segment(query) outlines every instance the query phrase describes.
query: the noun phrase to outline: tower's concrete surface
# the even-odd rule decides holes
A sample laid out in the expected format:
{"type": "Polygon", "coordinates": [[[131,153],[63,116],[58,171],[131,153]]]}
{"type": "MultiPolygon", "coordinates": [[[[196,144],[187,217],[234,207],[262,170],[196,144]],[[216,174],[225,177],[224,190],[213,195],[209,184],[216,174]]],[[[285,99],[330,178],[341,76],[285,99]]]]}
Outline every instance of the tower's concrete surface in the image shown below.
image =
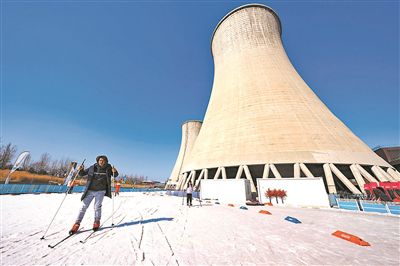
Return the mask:
{"type": "Polygon", "coordinates": [[[168,180],[166,184],[166,189],[174,189],[177,183],[184,164],[188,156],[187,156],[190,152],[194,145],[196,139],[200,131],[202,125],[201,121],[194,120],[190,120],[182,123],[182,136],[180,149],[177,157],[175,165],[168,180]]]}
{"type": "MultiPolygon", "coordinates": [[[[390,165],[377,155],[333,114],[315,94],[300,76],[291,63],[283,47],[281,36],[281,23],[276,13],[267,6],[252,4],[237,8],[224,17],[215,29],[211,44],[215,67],[215,73],[212,91],[202,128],[189,155],[181,169],[181,189],[189,179],[196,182],[201,178],[247,178],[253,181],[252,185],[255,192],[255,178],[313,177],[323,176],[328,193],[336,193],[339,187],[354,193],[362,193],[364,182],[400,180],[399,175],[390,165]]],[[[171,178],[176,178],[176,164],[171,178]]]]}

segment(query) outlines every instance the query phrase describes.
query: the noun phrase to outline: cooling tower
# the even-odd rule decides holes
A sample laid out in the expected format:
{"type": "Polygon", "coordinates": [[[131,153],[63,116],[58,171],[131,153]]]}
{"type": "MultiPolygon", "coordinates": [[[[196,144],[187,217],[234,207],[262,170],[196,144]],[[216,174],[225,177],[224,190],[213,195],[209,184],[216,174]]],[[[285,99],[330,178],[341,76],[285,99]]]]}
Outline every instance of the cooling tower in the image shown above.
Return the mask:
{"type": "Polygon", "coordinates": [[[174,167],[168,180],[166,184],[166,189],[172,189],[176,187],[183,166],[188,156],[187,156],[193,147],[196,139],[200,131],[202,125],[202,121],[193,120],[183,122],[182,127],[182,135],[181,144],[177,159],[174,167]]]}
{"type": "Polygon", "coordinates": [[[181,169],[185,179],[178,188],[182,188],[190,180],[198,185],[201,178],[249,178],[255,193],[255,178],[280,178],[323,177],[327,191],[336,194],[337,189],[354,193],[362,193],[364,183],[380,181],[393,181],[400,180],[400,175],[390,165],[377,155],[334,115],[314,93],[296,71],[289,59],[282,44],[280,19],[271,8],[256,3],[237,8],[224,17],[216,27],[211,42],[211,48],[215,66],[215,71],[212,91],[202,127],[193,148],[181,169]]]}

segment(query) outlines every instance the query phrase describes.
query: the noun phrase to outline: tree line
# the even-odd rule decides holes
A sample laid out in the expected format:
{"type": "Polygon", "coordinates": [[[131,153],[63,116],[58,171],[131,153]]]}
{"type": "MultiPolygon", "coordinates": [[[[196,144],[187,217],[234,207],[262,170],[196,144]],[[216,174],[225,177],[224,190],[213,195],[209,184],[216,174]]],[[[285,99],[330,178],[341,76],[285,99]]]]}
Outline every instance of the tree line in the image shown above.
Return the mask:
{"type": "MultiPolygon", "coordinates": [[[[50,175],[58,177],[65,177],[69,170],[72,160],[68,158],[56,159],[52,159],[49,153],[45,152],[40,157],[38,161],[33,161],[30,154],[27,157],[19,170],[27,171],[31,173],[45,175],[50,175]]],[[[11,143],[1,145],[0,150],[0,169],[11,169],[15,160],[17,155],[17,146],[11,143]]],[[[147,176],[134,174],[126,175],[120,173],[120,177],[124,177],[123,179],[124,183],[133,185],[141,183],[148,180],[147,176]]]]}
{"type": "MultiPolygon", "coordinates": [[[[36,174],[57,176],[58,177],[64,177],[65,173],[69,170],[72,160],[68,158],[58,159],[52,159],[49,153],[45,152],[47,153],[43,153],[37,161],[33,161],[30,154],[27,156],[20,169],[21,170],[36,174]]],[[[0,169],[11,169],[13,165],[12,165],[17,155],[17,146],[11,143],[0,146],[0,169]]]]}

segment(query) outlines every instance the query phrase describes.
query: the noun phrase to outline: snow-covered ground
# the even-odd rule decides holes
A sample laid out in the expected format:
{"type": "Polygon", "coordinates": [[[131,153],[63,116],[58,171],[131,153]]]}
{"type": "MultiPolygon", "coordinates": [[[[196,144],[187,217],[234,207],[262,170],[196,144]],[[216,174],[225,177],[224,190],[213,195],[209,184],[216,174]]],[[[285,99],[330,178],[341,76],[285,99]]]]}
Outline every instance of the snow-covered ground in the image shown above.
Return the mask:
{"type": "MultiPolygon", "coordinates": [[[[56,194],[1,196],[1,265],[181,265],[239,265],[243,264],[296,265],[400,265],[400,218],[392,216],[349,212],[336,210],[310,209],[258,206],[242,210],[238,206],[232,207],[203,202],[201,208],[198,201],[194,201],[195,206],[190,208],[182,205],[182,198],[155,193],[136,193],[123,193],[115,199],[114,206],[115,212],[114,219],[115,227],[110,229],[111,219],[107,220],[103,229],[97,232],[84,244],[80,243],[90,232],[90,230],[75,235],[53,249],[47,247],[66,236],[76,217],[80,204],[80,194],[68,195],[45,240],[40,239],[65,194],[56,194]],[[358,236],[372,245],[368,247],[359,246],[330,235],[338,229],[358,236]],[[283,219],[287,216],[292,216],[301,220],[302,224],[294,224],[283,219]],[[273,215],[258,214],[261,209],[268,209],[273,215]]],[[[91,205],[82,223],[83,229],[91,229],[93,218],[93,209],[91,205]]],[[[107,197],[103,204],[103,222],[110,216],[113,202],[107,197]]]]}

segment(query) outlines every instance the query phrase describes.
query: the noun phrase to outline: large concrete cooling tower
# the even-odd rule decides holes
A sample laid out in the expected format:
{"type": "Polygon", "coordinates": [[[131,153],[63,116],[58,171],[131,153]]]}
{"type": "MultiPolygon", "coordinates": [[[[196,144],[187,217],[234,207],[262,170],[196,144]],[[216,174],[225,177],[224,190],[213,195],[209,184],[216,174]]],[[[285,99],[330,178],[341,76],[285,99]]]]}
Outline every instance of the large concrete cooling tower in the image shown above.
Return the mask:
{"type": "Polygon", "coordinates": [[[192,150],[181,171],[185,176],[185,185],[189,179],[197,184],[200,178],[247,178],[251,180],[252,188],[255,192],[255,178],[278,178],[323,177],[328,193],[335,193],[339,190],[361,193],[365,182],[388,181],[400,180],[400,175],[386,162],[378,156],[343,124],[324,104],[314,93],[295,70],[284,49],[281,38],[281,25],[279,17],[271,8],[256,3],[237,8],[224,17],[217,26],[212,37],[211,46],[215,67],[215,73],[212,92],[202,127],[192,150]]]}
{"type": "Polygon", "coordinates": [[[193,120],[183,122],[182,127],[182,135],[181,144],[177,159],[174,167],[168,180],[166,184],[166,189],[175,189],[178,182],[184,164],[187,159],[188,155],[192,149],[199,133],[202,125],[202,121],[193,120]]]}

